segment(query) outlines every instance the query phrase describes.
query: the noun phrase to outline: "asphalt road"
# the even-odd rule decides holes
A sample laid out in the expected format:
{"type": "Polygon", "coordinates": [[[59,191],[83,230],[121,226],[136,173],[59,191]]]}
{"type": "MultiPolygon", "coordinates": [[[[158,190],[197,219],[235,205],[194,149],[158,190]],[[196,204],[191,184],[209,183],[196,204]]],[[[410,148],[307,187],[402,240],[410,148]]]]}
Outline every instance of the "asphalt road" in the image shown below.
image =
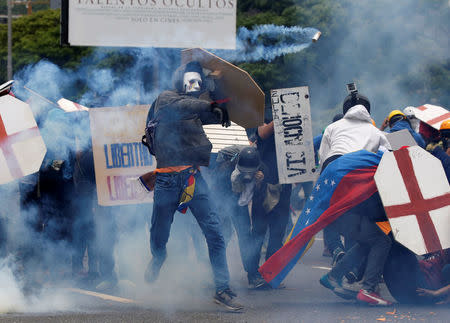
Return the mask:
{"type": "MultiPolygon", "coordinates": [[[[200,264],[195,260],[189,265],[190,270],[168,261],[167,268],[160,276],[160,281],[153,286],[140,282],[120,281],[121,290],[113,294],[93,294],[86,290],[75,289],[70,286],[50,287],[37,298],[30,300],[20,308],[10,308],[8,313],[0,314],[0,322],[213,322],[393,322],[413,321],[418,322],[450,322],[450,306],[416,306],[397,304],[387,307],[371,307],[358,304],[354,301],[347,301],[339,298],[318,283],[319,278],[329,269],[330,258],[322,257],[322,241],[318,240],[308,253],[285,280],[283,289],[260,291],[247,289],[246,279],[238,258],[232,256],[236,250],[236,244],[232,242],[228,255],[230,261],[231,283],[245,309],[242,313],[229,313],[212,302],[213,287],[208,266],[200,264]]],[[[384,296],[391,298],[385,287],[382,291],[384,296]]]]}

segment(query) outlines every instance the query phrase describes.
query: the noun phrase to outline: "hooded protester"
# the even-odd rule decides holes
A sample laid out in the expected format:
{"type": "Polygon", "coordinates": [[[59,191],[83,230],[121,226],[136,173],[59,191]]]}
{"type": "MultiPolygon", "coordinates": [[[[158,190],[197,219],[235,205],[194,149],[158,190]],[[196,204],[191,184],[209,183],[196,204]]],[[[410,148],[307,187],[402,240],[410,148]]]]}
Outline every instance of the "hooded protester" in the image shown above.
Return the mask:
{"type": "Polygon", "coordinates": [[[404,113],[399,110],[392,110],[381,126],[380,130],[383,130],[389,125],[390,130],[386,132],[391,133],[405,129],[408,130],[413,137],[416,142],[420,147],[425,148],[425,141],[422,136],[422,135],[418,133],[413,129],[409,120],[404,113]]]}
{"type": "Polygon", "coordinates": [[[199,62],[194,61],[182,66],[176,70],[173,78],[174,90],[162,92],[153,103],[149,111],[146,133],[151,152],[156,156],[157,168],[153,173],[155,178],[154,185],[154,201],[150,232],[150,246],[152,257],[145,273],[145,279],[148,283],[152,283],[158,278],[160,270],[167,256],[166,246],[169,236],[174,214],[177,210],[184,212],[189,207],[201,228],[207,242],[216,290],[214,302],[234,311],[242,310],[242,306],[234,301],[236,294],[229,288],[229,274],[226,256],[226,248],[218,217],[213,209],[209,194],[209,189],[199,170],[199,166],[208,166],[212,147],[202,127],[205,124],[221,124],[226,127],[230,124],[227,111],[225,106],[216,102],[210,102],[199,98],[200,94],[206,91],[205,85],[206,81],[202,67],[199,62]]]}
{"type": "MultiPolygon", "coordinates": [[[[376,305],[387,305],[391,303],[383,298],[377,293],[377,288],[380,281],[384,265],[391,246],[391,239],[377,226],[376,222],[386,220],[386,218],[379,194],[374,194],[367,199],[345,213],[329,225],[329,228],[356,242],[353,246],[332,269],[320,279],[320,283],[325,287],[331,290],[338,296],[349,299],[354,298],[361,302],[376,305]],[[342,280],[347,273],[362,262],[367,256],[367,263],[361,284],[346,284],[342,280]]],[[[344,117],[328,126],[324,133],[319,152],[323,172],[325,168],[343,155],[360,150],[365,150],[375,153],[379,151],[385,152],[391,148],[384,134],[373,125],[370,115],[370,103],[368,99],[354,90],[344,99],[343,108],[344,117]]]]}

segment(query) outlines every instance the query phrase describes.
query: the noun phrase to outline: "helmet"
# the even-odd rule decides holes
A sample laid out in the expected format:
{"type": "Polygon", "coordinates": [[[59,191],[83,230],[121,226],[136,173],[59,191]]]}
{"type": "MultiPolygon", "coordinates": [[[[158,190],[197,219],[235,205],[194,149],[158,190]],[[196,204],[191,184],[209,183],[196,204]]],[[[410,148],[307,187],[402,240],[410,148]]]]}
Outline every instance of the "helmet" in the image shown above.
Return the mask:
{"type": "Polygon", "coordinates": [[[440,131],[443,130],[450,130],[450,119],[446,119],[448,120],[443,121],[440,126],[440,131]]]}
{"type": "Polygon", "coordinates": [[[237,164],[237,168],[240,172],[245,173],[256,172],[260,167],[260,159],[259,154],[256,147],[250,146],[242,149],[239,154],[237,164]]]}
{"type": "Polygon", "coordinates": [[[450,138],[450,119],[448,119],[441,123],[439,133],[440,131],[441,137],[450,138]]]}
{"type": "Polygon", "coordinates": [[[370,114],[370,102],[367,97],[364,96],[358,93],[352,93],[347,96],[344,100],[343,105],[343,114],[345,115],[346,112],[352,107],[359,104],[364,106],[370,114]]]}
{"type": "Polygon", "coordinates": [[[404,115],[409,119],[411,118],[415,118],[415,108],[411,106],[406,107],[403,111],[404,115]]]}
{"type": "Polygon", "coordinates": [[[388,118],[389,125],[390,127],[398,121],[401,120],[406,119],[406,117],[404,113],[402,111],[398,110],[394,110],[389,113],[388,118]]]}

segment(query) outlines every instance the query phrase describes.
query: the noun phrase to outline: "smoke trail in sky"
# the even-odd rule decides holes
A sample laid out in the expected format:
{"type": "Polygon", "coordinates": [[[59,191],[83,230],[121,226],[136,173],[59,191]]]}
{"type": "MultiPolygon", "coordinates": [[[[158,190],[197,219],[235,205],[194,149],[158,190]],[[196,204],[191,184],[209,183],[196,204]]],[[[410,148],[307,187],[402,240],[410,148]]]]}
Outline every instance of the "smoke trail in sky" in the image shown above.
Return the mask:
{"type": "Polygon", "coordinates": [[[234,62],[252,62],[262,60],[271,61],[277,57],[292,53],[296,53],[310,46],[312,42],[312,37],[319,31],[314,28],[304,28],[297,26],[290,27],[269,24],[265,25],[259,25],[250,30],[244,27],[239,28],[237,35],[236,46],[236,50],[214,50],[213,53],[226,60],[234,62]]]}

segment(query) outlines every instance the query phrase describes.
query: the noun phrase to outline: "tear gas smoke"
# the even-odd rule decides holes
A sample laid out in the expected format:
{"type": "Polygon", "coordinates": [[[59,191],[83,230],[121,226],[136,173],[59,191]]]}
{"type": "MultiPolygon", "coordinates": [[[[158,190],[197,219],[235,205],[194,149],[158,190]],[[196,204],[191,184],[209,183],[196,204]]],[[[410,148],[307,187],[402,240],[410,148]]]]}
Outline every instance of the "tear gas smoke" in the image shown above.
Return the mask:
{"type": "MultiPolygon", "coordinates": [[[[407,3],[383,0],[375,1],[348,2],[345,34],[332,36],[340,41],[333,50],[333,59],[323,59],[320,66],[291,72],[301,76],[299,84],[308,84],[312,95],[311,108],[314,119],[318,120],[314,113],[323,113],[324,124],[333,112],[325,111],[340,106],[345,95],[345,84],[356,79],[359,88],[374,104],[374,115],[381,119],[391,106],[418,105],[408,100],[408,96],[396,83],[398,75],[416,71],[429,62],[438,59],[448,59],[450,53],[447,42],[429,40],[446,39],[445,29],[434,28],[436,24],[447,25],[437,17],[426,17],[424,8],[415,9],[415,2],[407,3]],[[373,65],[377,54],[383,56],[383,65],[373,65]],[[379,24],[367,25],[366,21],[378,21],[379,24]],[[423,41],[418,35],[423,35],[427,45],[423,41]]],[[[75,70],[64,70],[45,60],[29,66],[14,75],[16,81],[13,90],[17,97],[30,103],[41,131],[45,135],[49,153],[61,160],[70,160],[69,155],[74,153],[74,147],[69,144],[72,136],[77,135],[79,149],[87,149],[90,141],[89,120],[85,118],[75,119],[51,110],[57,109],[44,100],[34,97],[20,85],[25,86],[54,102],[64,97],[90,107],[150,104],[163,89],[170,88],[172,72],[179,64],[179,50],[150,48],[144,49],[131,48],[119,49],[99,48],[75,70]],[[127,57],[127,62],[108,70],[102,63],[117,54],[127,57]],[[153,80],[153,75],[157,75],[159,80],[153,80]]],[[[111,216],[115,216],[117,235],[113,240],[106,240],[104,248],[114,248],[115,267],[120,285],[129,295],[148,300],[149,306],[162,307],[170,311],[180,306],[197,307],[210,302],[212,280],[208,260],[197,261],[198,255],[190,242],[195,236],[204,244],[204,239],[191,215],[176,215],[168,245],[168,258],[163,268],[160,279],[153,285],[143,284],[143,273],[150,256],[148,241],[148,222],[151,215],[151,205],[141,205],[134,208],[115,208],[111,216]],[[186,233],[190,225],[196,233],[186,233]],[[188,227],[185,221],[191,221],[188,227]]],[[[213,51],[219,56],[232,62],[270,61],[281,55],[300,52],[311,44],[320,32],[313,28],[289,27],[270,25],[262,25],[250,30],[244,28],[238,29],[237,51],[213,51]]],[[[37,215],[37,204],[17,211],[9,207],[18,203],[18,182],[1,186],[0,203],[8,207],[0,209],[1,217],[7,219],[8,245],[39,243],[39,236],[31,226],[37,215]]],[[[23,282],[15,275],[13,266],[5,265],[0,270],[0,280],[2,287],[0,291],[0,311],[13,310],[21,311],[34,310],[52,297],[34,299],[35,308],[28,306],[30,302],[21,292],[23,282]]],[[[48,242],[47,247],[57,255],[71,254],[70,246],[48,242]]],[[[240,258],[236,250],[228,255],[232,277],[234,272],[244,275],[241,265],[233,270],[240,258]]],[[[83,201],[79,196],[71,195],[78,207],[78,215],[91,208],[95,200],[83,201]]],[[[49,267],[57,267],[61,259],[46,259],[49,267]]],[[[56,305],[66,309],[64,301],[75,304],[76,300],[64,297],[62,302],[56,305]]],[[[21,181],[21,194],[26,193],[26,183],[21,181]]],[[[45,214],[50,205],[41,205],[45,214]]],[[[322,129],[323,124],[315,126],[322,129]]]]}
{"type": "Polygon", "coordinates": [[[270,24],[266,25],[259,25],[250,30],[244,27],[239,28],[237,35],[236,50],[212,50],[213,53],[226,60],[233,62],[253,62],[262,60],[271,61],[277,57],[285,55],[299,52],[310,46],[313,39],[320,32],[314,28],[303,28],[298,26],[288,27],[270,24]]]}

